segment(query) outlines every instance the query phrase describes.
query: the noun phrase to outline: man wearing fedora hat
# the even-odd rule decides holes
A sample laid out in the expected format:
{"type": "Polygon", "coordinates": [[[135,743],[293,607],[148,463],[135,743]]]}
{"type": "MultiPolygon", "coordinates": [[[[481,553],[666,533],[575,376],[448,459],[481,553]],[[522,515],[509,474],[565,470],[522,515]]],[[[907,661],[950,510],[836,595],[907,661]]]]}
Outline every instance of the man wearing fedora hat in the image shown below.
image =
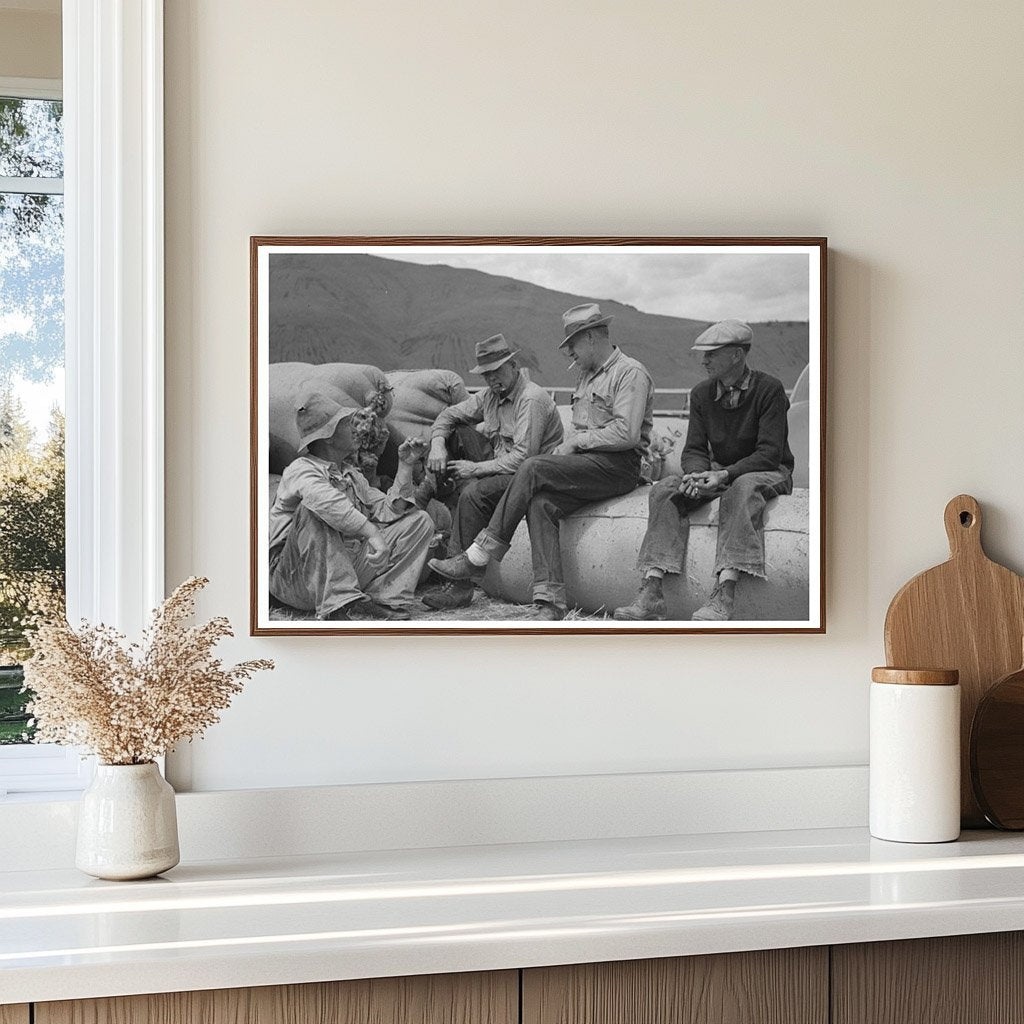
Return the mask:
{"type": "MultiPolygon", "coordinates": [[[[519,466],[530,456],[553,452],[563,440],[563,428],[554,400],[518,367],[516,356],[501,333],[477,343],[475,350],[477,363],[470,372],[481,375],[487,386],[465,401],[444,409],[433,424],[427,468],[438,474],[450,473],[458,485],[458,497],[453,519],[450,553],[455,556],[463,551],[462,538],[474,538],[486,525],[519,466]],[[493,457],[482,461],[448,458],[448,438],[462,425],[476,425],[490,443],[493,457]]],[[[472,602],[473,580],[453,580],[423,596],[423,603],[432,608],[466,607],[472,602]]]]}
{"type": "Polygon", "coordinates": [[[386,494],[370,485],[353,460],[357,446],[353,440],[351,418],[357,410],[345,404],[345,395],[327,383],[310,383],[299,399],[295,418],[300,440],[298,457],[284,470],[270,514],[269,589],[274,598],[297,609],[314,609],[317,619],[342,620],[408,619],[414,592],[426,560],[434,529],[430,515],[416,507],[413,469],[423,456],[423,442],[408,438],[398,449],[399,464],[394,483],[386,494]]]}
{"type": "Polygon", "coordinates": [[[640,481],[641,454],[650,443],[654,387],[647,368],[612,344],[609,327],[612,316],[603,316],[597,303],[584,303],[563,313],[563,338],[558,347],[566,351],[581,373],[573,396],[572,431],[555,453],[527,458],[520,466],[488,522],[465,553],[443,560],[432,559],[429,564],[440,575],[457,580],[480,579],[490,559],[502,560],[518,525],[526,517],[529,527],[533,565],[533,596],[539,620],[559,620],[566,615],[566,600],[559,535],[560,519],[587,504],[633,491],[640,481]]]}
{"type": "Polygon", "coordinates": [[[692,350],[700,354],[707,377],[691,390],[688,432],[681,458],[681,475],[667,476],[653,486],[649,496],[649,520],[637,562],[643,579],[634,604],[614,610],[613,617],[621,621],[663,619],[667,616],[661,581],[666,574],[683,572],[689,532],[689,513],[720,497],[714,586],[709,600],[691,616],[696,621],[720,621],[732,618],[737,582],[745,576],[765,578],[763,515],[768,499],[792,492],[793,456],[788,445],[788,397],[780,380],[746,365],[754,334],[746,323],[731,318],[713,325],[697,337],[692,350]]]}

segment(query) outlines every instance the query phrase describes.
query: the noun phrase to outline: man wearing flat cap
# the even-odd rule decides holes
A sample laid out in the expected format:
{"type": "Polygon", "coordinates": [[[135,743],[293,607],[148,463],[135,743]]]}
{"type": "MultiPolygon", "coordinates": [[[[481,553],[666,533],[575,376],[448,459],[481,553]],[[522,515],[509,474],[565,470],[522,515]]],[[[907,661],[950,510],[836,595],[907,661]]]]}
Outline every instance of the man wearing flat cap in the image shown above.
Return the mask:
{"type": "MultiPolygon", "coordinates": [[[[471,372],[482,376],[487,386],[463,402],[443,409],[432,428],[427,468],[438,474],[450,473],[459,487],[449,553],[458,556],[463,550],[462,538],[472,539],[485,527],[516,471],[528,457],[553,452],[563,440],[563,428],[555,403],[546,391],[531,381],[518,365],[516,356],[501,333],[476,344],[476,363],[471,372]],[[447,440],[461,425],[475,425],[490,443],[493,457],[482,461],[449,460],[447,440]]],[[[428,607],[442,609],[464,607],[471,603],[474,589],[473,580],[446,580],[445,585],[424,595],[423,601],[428,607]]]]}
{"type": "Polygon", "coordinates": [[[355,463],[357,445],[353,440],[351,418],[357,410],[347,405],[345,395],[327,383],[315,382],[299,398],[295,417],[300,441],[299,456],[285,468],[270,514],[269,589],[274,598],[297,609],[313,609],[317,619],[342,621],[409,619],[414,591],[423,569],[435,528],[429,515],[416,507],[413,469],[423,456],[423,443],[409,438],[398,449],[399,465],[393,485],[386,494],[370,485],[355,463]]]}
{"type": "Polygon", "coordinates": [[[559,534],[560,519],[587,504],[630,492],[639,484],[642,453],[647,449],[651,435],[654,386],[647,368],[612,344],[609,327],[612,316],[604,316],[596,302],[574,306],[563,314],[563,338],[559,346],[581,371],[573,398],[572,431],[555,453],[530,457],[523,461],[487,523],[464,554],[428,563],[438,574],[454,580],[476,580],[482,577],[489,561],[504,558],[519,522],[527,518],[532,550],[535,617],[542,620],[560,620],[567,614],[559,534]]]}
{"type": "Polygon", "coordinates": [[[697,337],[692,349],[701,355],[707,378],[691,390],[687,439],[681,457],[681,476],[669,476],[657,482],[650,492],[648,525],[637,562],[643,580],[635,603],[612,613],[620,621],[663,619],[667,616],[661,583],[665,574],[684,572],[690,512],[720,497],[714,586],[710,598],[691,618],[700,621],[720,621],[732,618],[737,583],[745,577],[765,578],[763,515],[768,499],[792,492],[793,457],[788,444],[788,398],[780,380],[746,365],[754,335],[746,323],[731,319],[713,325],[697,337]]]}

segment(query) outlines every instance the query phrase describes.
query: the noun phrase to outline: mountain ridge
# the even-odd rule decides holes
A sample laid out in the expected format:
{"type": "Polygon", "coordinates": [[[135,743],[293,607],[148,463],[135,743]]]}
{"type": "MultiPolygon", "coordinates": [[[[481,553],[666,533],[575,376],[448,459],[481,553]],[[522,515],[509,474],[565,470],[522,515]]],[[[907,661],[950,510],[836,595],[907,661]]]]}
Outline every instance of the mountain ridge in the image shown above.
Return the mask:
{"type": "MultiPolygon", "coordinates": [[[[272,253],[269,258],[270,362],[348,362],[373,364],[383,370],[431,368],[452,369],[470,381],[476,342],[502,332],[538,384],[570,387],[577,379],[559,345],[561,338],[561,314],[566,308],[585,302],[599,301],[603,313],[613,315],[612,340],[647,366],[658,388],[691,387],[706,376],[690,345],[711,321],[644,312],[625,302],[564,292],[482,270],[433,264],[424,265],[357,253],[272,253]]],[[[807,321],[770,321],[750,324],[755,334],[750,365],[776,376],[790,389],[808,360],[809,326],[807,321]]]]}

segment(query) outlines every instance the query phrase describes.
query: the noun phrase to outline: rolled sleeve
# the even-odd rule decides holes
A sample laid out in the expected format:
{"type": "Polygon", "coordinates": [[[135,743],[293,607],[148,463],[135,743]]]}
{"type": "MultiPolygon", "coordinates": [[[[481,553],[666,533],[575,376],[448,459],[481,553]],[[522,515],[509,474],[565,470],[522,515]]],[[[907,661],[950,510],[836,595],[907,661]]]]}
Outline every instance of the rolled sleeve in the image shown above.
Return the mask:
{"type": "Polygon", "coordinates": [[[415,504],[415,485],[410,476],[402,481],[397,479],[386,494],[378,489],[367,486],[365,495],[361,496],[371,511],[371,517],[374,522],[382,524],[392,523],[403,517],[415,504]]]}
{"type": "Polygon", "coordinates": [[[438,415],[431,429],[431,439],[439,437],[447,439],[458,425],[480,423],[483,419],[483,400],[487,391],[481,390],[464,401],[446,408],[438,415]]]}

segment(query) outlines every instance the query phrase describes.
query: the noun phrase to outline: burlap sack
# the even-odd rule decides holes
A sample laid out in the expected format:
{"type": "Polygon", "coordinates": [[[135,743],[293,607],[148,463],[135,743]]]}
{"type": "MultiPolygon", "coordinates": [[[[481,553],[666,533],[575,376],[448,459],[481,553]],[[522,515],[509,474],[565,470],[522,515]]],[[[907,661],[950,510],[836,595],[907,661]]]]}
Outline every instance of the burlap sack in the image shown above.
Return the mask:
{"type": "Polygon", "coordinates": [[[386,420],[394,433],[400,434],[399,441],[409,436],[429,437],[430,428],[442,409],[465,400],[469,397],[463,379],[453,371],[442,369],[393,371],[386,374],[387,379],[394,389],[392,409],[386,420]]]}
{"type": "Polygon", "coordinates": [[[342,363],[311,364],[291,362],[270,364],[268,371],[269,399],[269,470],[279,474],[295,458],[298,445],[298,433],[295,421],[297,398],[310,382],[324,380],[342,392],[355,408],[361,409],[372,407],[384,418],[390,413],[392,396],[385,374],[376,367],[362,364],[342,363]]]}

